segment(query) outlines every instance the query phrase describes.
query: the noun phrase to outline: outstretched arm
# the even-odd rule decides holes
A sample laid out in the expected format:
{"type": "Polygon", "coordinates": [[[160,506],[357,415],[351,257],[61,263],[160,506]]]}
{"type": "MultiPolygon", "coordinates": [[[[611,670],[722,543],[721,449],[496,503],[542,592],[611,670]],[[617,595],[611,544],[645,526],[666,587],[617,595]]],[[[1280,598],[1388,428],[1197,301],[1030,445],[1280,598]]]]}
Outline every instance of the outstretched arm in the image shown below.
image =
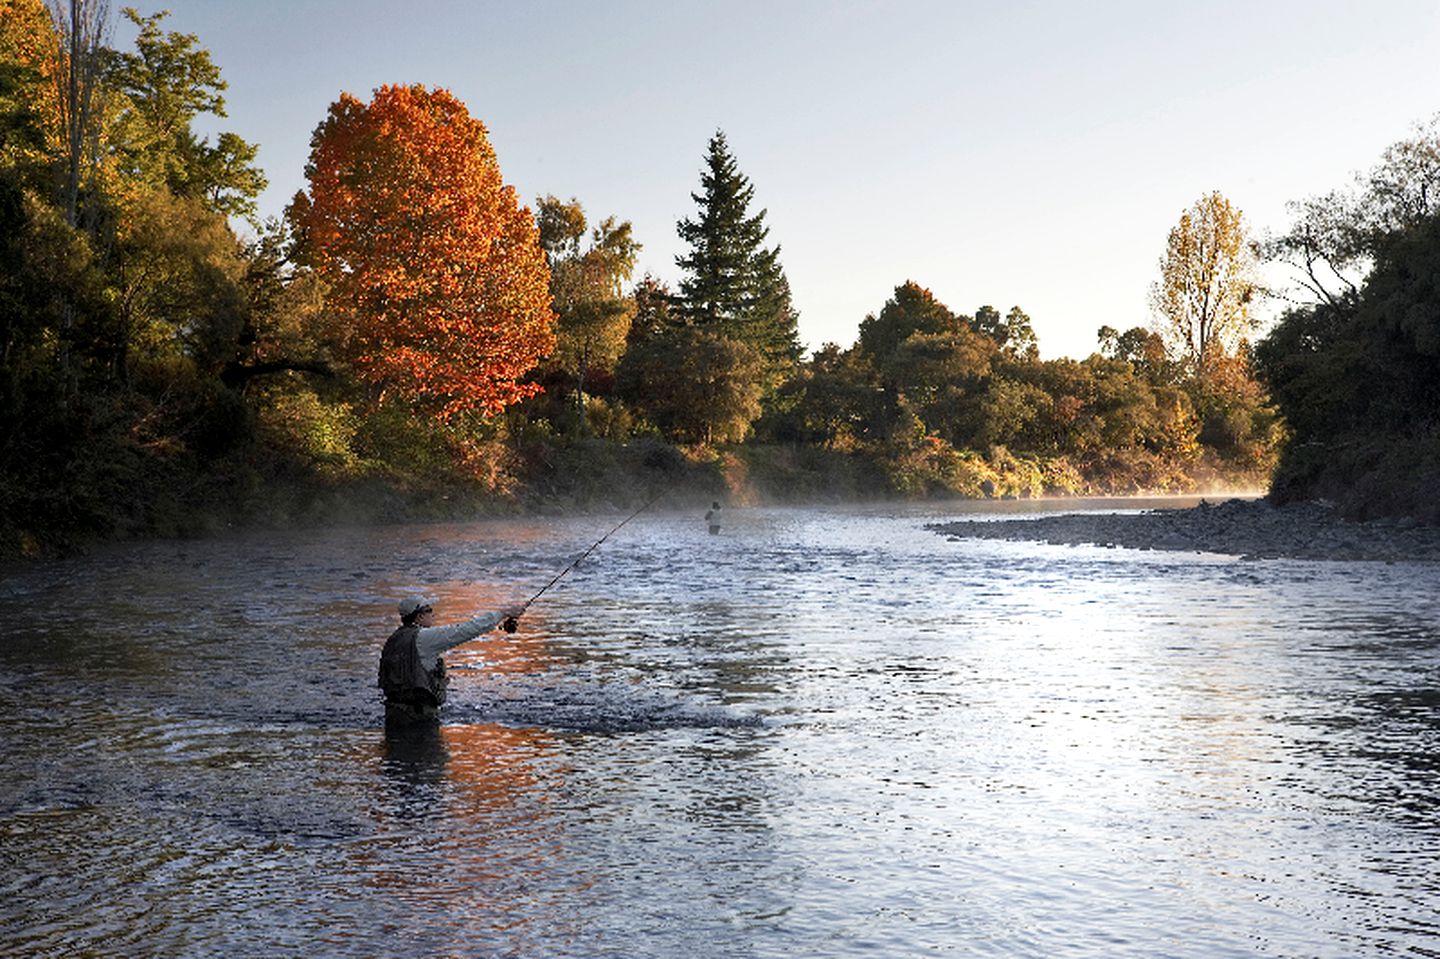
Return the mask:
{"type": "Polygon", "coordinates": [[[444,651],[474,639],[493,629],[510,616],[517,616],[524,611],[521,606],[498,611],[482,613],[469,620],[453,625],[420,628],[416,639],[417,649],[423,661],[429,664],[444,651]]]}

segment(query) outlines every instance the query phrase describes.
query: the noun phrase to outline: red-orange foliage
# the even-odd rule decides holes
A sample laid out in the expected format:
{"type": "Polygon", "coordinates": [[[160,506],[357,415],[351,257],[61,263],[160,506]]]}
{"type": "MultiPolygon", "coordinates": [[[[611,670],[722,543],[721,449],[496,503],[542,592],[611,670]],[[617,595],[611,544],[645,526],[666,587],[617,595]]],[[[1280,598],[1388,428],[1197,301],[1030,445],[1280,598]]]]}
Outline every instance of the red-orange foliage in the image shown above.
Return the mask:
{"type": "Polygon", "coordinates": [[[329,287],[329,303],[337,318],[345,353],[360,377],[445,418],[476,409],[494,413],[539,389],[519,381],[554,345],[548,271],[532,213],[518,203],[514,189],[504,185],[485,129],[449,91],[414,86],[382,86],[368,105],[344,93],[313,136],[308,174],[311,192],[298,194],[290,212],[309,258],[329,287]]]}

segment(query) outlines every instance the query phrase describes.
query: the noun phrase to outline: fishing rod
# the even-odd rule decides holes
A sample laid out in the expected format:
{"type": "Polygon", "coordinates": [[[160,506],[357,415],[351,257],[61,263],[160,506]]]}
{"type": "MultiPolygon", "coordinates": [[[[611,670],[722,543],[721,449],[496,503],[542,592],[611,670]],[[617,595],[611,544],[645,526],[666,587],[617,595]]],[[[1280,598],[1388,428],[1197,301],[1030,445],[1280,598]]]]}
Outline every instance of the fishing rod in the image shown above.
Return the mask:
{"type": "MultiPolygon", "coordinates": [[[[522,613],[526,610],[546,592],[554,586],[566,575],[576,568],[579,564],[612,535],[663,497],[668,490],[663,490],[648,501],[607,532],[553,578],[521,606],[522,613]]],[[[503,631],[513,634],[518,628],[518,619],[512,616],[505,619],[502,624],[503,631]]]]}

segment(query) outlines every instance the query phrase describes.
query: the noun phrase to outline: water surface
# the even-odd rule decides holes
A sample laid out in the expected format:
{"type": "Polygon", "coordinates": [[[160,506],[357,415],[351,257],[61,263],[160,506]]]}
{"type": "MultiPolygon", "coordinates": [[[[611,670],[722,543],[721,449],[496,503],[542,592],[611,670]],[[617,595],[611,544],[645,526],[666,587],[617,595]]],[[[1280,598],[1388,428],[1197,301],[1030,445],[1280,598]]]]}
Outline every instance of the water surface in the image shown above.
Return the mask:
{"type": "Polygon", "coordinates": [[[289,534],[111,547],[88,557],[10,570],[0,580],[0,733],[6,748],[0,807],[0,953],[37,956],[376,955],[574,957],[960,956],[1439,956],[1440,570],[1432,565],[1323,563],[949,539],[922,527],[982,506],[726,510],[721,536],[707,536],[701,507],[640,515],[537,603],[516,637],[495,636],[452,652],[452,701],[434,732],[386,736],[374,684],[375,660],[401,594],[436,595],[442,623],[531,594],[623,517],[609,516],[289,534]]]}

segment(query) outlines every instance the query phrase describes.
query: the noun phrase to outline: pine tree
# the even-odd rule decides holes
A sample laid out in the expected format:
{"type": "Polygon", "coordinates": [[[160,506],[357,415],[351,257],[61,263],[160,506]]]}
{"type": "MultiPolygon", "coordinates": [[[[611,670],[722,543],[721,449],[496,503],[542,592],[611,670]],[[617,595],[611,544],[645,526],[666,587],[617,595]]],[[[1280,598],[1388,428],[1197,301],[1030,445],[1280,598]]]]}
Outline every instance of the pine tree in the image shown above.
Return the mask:
{"type": "Polygon", "coordinates": [[[740,172],[722,131],[710,139],[699,192],[691,195],[699,207],[698,218],[681,220],[677,225],[678,235],[691,246],[690,253],[675,260],[686,273],[679,285],[678,308],[684,322],[721,338],[738,341],[754,349],[762,357],[766,393],[771,392],[797,365],[801,351],[796,330],[798,315],[792,306],[789,283],[779,262],[779,247],[766,248],[765,210],[749,215],[754,188],[746,176],[740,172]]]}

